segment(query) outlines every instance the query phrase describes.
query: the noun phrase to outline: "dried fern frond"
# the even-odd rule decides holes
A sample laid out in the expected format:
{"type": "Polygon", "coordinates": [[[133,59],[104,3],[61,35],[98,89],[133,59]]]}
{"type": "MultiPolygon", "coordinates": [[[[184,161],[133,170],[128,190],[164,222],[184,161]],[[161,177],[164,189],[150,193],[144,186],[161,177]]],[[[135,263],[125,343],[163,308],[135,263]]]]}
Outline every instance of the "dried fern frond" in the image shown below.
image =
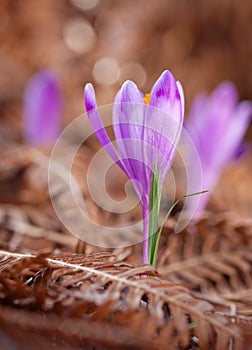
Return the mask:
{"type": "Polygon", "coordinates": [[[171,233],[165,237],[163,237],[163,251],[160,254],[160,266],[159,271],[166,277],[176,282],[182,282],[193,290],[195,296],[204,298],[214,304],[224,306],[226,310],[235,305],[238,313],[252,313],[252,300],[251,296],[252,284],[252,257],[251,248],[252,224],[251,220],[238,219],[228,214],[220,214],[207,217],[199,222],[194,228],[193,232],[185,231],[178,235],[171,233]]]}
{"type": "Polygon", "coordinates": [[[55,220],[55,216],[51,207],[46,205],[38,207],[38,208],[30,206],[19,206],[7,204],[0,206],[0,248],[14,251],[50,253],[60,248],[63,251],[73,251],[77,243],[77,238],[62,229],[59,220],[55,220]]]}
{"type": "MultiPolygon", "coordinates": [[[[8,342],[20,350],[34,350],[34,343],[42,350],[63,349],[71,350],[86,349],[108,349],[117,350],[124,349],[139,350],[163,348],[167,345],[156,339],[152,340],[143,332],[136,335],[129,329],[116,324],[112,322],[109,323],[104,320],[79,319],[67,317],[63,317],[56,314],[43,314],[25,310],[13,310],[13,308],[0,306],[0,317],[1,329],[4,330],[4,340],[8,342]],[[27,337],[32,342],[30,346],[27,343],[27,337]],[[18,332],[12,330],[15,326],[18,332]]],[[[3,344],[3,335],[0,331],[0,343],[3,344]]]]}
{"type": "Polygon", "coordinates": [[[78,255],[71,255],[56,257],[47,257],[18,254],[1,251],[0,278],[0,296],[2,303],[29,310],[39,310],[48,314],[57,314],[67,318],[112,324],[118,327],[122,327],[122,331],[129,332],[137,343],[141,343],[141,338],[143,334],[151,346],[146,349],[165,348],[164,344],[169,344],[169,349],[228,349],[231,343],[233,349],[241,349],[241,338],[237,329],[230,324],[226,318],[215,313],[213,307],[205,301],[193,297],[188,289],[157,277],[157,273],[150,265],[134,267],[124,262],[117,262],[115,258],[106,254],[102,254],[85,257],[78,255]]]}

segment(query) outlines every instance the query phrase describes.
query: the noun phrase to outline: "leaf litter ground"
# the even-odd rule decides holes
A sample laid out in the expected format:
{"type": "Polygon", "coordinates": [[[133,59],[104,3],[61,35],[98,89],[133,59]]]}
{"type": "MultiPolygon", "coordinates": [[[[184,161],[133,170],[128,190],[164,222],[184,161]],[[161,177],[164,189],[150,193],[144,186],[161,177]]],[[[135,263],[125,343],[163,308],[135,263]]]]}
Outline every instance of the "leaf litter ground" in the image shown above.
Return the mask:
{"type": "MultiPolygon", "coordinates": [[[[157,269],[141,265],[141,244],[121,249],[101,249],[81,241],[67,232],[54,213],[46,188],[46,167],[44,163],[46,156],[36,157],[27,147],[11,145],[12,150],[4,160],[1,171],[6,190],[0,208],[0,233],[1,237],[0,252],[0,316],[1,324],[0,343],[27,350],[27,336],[32,335],[32,343],[41,344],[41,348],[110,349],[166,349],[168,344],[170,349],[247,349],[251,342],[252,294],[251,220],[226,212],[220,213],[208,212],[195,227],[193,233],[185,230],[179,234],[173,234],[176,217],[171,218],[167,223],[162,234],[157,269]],[[13,186],[19,190],[9,196],[7,189],[13,186]],[[39,172],[40,188],[34,179],[39,172]]],[[[92,155],[93,150],[84,146],[80,153],[84,151],[84,158],[79,154],[75,167],[76,175],[84,169],[92,155]]],[[[90,201],[92,217],[103,217],[103,211],[90,201]]],[[[104,217],[104,223],[112,223],[115,215],[106,213],[104,217]]],[[[134,219],[141,213],[137,210],[124,220],[134,219]]],[[[83,184],[84,197],[88,200],[88,194],[83,184]]],[[[64,202],[64,188],[60,196],[64,202]]]]}

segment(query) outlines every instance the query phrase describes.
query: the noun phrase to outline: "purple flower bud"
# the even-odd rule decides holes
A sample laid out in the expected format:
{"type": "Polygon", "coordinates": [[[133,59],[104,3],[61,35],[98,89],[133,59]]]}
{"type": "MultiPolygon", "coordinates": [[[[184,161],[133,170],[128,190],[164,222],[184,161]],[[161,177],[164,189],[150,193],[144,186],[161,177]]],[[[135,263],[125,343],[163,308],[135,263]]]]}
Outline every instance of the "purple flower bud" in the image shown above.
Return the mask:
{"type": "Polygon", "coordinates": [[[28,83],[24,95],[24,104],[23,108],[24,118],[24,139],[26,143],[36,146],[50,146],[54,144],[61,131],[62,115],[62,97],[57,76],[51,70],[43,70],[32,77],[28,83]]]}
{"type": "MultiPolygon", "coordinates": [[[[238,97],[236,87],[230,82],[223,82],[217,87],[209,97],[202,94],[198,94],[193,101],[186,127],[197,149],[200,159],[202,167],[202,188],[208,190],[208,194],[201,195],[200,202],[196,214],[196,218],[198,218],[206,206],[210,196],[226,164],[232,160],[239,152],[241,144],[251,119],[252,110],[252,106],[251,102],[247,101],[238,102],[238,97]]],[[[189,210],[194,209],[189,207],[189,210]]]]}

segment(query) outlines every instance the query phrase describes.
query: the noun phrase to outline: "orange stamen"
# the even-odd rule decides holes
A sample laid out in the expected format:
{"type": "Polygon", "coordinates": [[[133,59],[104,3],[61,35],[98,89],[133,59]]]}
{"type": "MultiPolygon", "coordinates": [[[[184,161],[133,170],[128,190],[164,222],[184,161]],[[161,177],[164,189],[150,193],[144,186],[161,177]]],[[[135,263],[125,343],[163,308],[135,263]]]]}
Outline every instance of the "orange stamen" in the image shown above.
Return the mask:
{"type": "Polygon", "coordinates": [[[146,96],[143,98],[143,99],[146,105],[148,105],[151,97],[151,95],[152,94],[148,93],[144,95],[146,96]]]}

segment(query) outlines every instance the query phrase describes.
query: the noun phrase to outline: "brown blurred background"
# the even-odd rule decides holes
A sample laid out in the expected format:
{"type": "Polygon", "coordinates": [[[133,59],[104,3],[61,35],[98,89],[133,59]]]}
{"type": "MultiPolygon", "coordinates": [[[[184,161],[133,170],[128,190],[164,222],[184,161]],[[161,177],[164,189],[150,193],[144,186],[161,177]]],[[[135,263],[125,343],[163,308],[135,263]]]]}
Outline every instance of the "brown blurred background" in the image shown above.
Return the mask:
{"type": "Polygon", "coordinates": [[[59,75],[64,93],[64,120],[65,124],[83,112],[83,88],[86,82],[95,82],[99,105],[112,102],[117,89],[124,80],[133,79],[144,92],[148,92],[158,75],[165,69],[169,69],[184,86],[187,110],[195,93],[201,90],[210,91],[220,82],[225,79],[232,80],[238,87],[240,98],[252,98],[252,71],[250,67],[252,55],[252,2],[248,0],[214,0],[208,1],[194,0],[84,0],[0,0],[0,110],[1,124],[15,125],[11,136],[21,139],[22,100],[24,88],[29,78],[37,71],[46,67],[53,68],[59,75]]]}

